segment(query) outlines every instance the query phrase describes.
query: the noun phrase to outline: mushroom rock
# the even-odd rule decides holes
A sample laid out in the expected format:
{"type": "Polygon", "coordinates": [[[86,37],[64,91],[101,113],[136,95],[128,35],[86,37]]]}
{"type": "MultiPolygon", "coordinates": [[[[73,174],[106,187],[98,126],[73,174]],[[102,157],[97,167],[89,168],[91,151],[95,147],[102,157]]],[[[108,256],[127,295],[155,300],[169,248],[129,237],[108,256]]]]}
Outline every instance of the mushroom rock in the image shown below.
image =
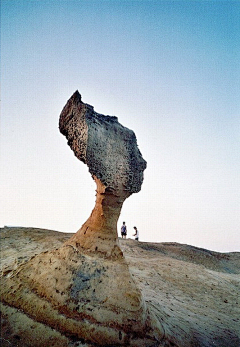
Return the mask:
{"type": "Polygon", "coordinates": [[[3,276],[1,290],[2,301],[7,305],[20,309],[29,317],[45,325],[58,331],[61,335],[66,336],[73,340],[96,345],[127,346],[156,346],[156,341],[160,341],[163,335],[161,328],[155,329],[154,317],[149,314],[144,300],[129,271],[128,265],[118,244],[117,229],[117,222],[124,200],[132,194],[140,191],[146,164],[139,151],[134,133],[120,124],[116,117],[105,116],[95,112],[92,106],[82,102],[78,90],[68,101],[60,115],[59,126],[61,133],[65,135],[71,148],[78,159],[87,164],[90,172],[97,185],[96,204],[90,216],[77,233],[67,241],[60,248],[38,254],[11,272],[3,276]]]}
{"type": "Polygon", "coordinates": [[[78,232],[67,243],[88,251],[101,253],[105,256],[110,257],[119,257],[122,253],[118,245],[117,230],[117,223],[123,203],[127,197],[132,194],[140,191],[143,180],[143,172],[146,167],[146,163],[139,150],[134,132],[123,126],[119,123],[117,117],[105,116],[94,111],[93,107],[82,102],[80,93],[77,90],[68,101],[63,110],[60,116],[59,125],[60,132],[66,136],[69,145],[77,158],[86,163],[93,178],[97,186],[96,203],[91,215],[78,232]]]}

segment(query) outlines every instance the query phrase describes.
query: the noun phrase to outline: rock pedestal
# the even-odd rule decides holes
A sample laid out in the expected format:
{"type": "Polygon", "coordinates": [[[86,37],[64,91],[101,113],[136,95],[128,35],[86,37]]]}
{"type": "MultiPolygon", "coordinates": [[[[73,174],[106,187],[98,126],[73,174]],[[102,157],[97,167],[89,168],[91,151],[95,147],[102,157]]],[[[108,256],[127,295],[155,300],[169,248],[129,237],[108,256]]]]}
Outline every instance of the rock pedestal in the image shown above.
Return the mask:
{"type": "Polygon", "coordinates": [[[117,223],[123,203],[120,198],[107,191],[106,187],[102,184],[100,180],[95,177],[94,178],[97,185],[95,206],[90,216],[80,229],[66,244],[70,245],[86,253],[94,253],[107,258],[114,259],[122,257],[122,252],[119,246],[117,235],[117,223]]]}
{"type": "MultiPolygon", "coordinates": [[[[87,164],[90,172],[97,185],[96,204],[90,216],[77,233],[58,249],[41,253],[35,256],[27,262],[3,277],[1,293],[2,299],[5,304],[20,309],[31,318],[53,329],[75,341],[101,346],[156,346],[156,335],[151,333],[146,306],[141,294],[131,276],[126,262],[118,243],[117,230],[117,223],[123,203],[127,197],[140,190],[143,179],[143,172],[146,167],[146,163],[142,157],[137,145],[135,134],[130,130],[122,126],[115,117],[106,116],[96,113],[92,106],[82,103],[80,93],[76,92],[68,101],[60,116],[59,125],[61,133],[65,135],[71,148],[78,159],[87,164]]],[[[63,346],[60,342],[58,347],[63,346]]]]}
{"type": "Polygon", "coordinates": [[[84,251],[91,252],[97,252],[105,256],[114,258],[121,257],[122,253],[119,247],[117,237],[117,223],[123,203],[127,197],[132,194],[140,191],[143,180],[143,172],[146,167],[146,163],[141,154],[137,146],[136,136],[133,131],[121,125],[118,121],[117,117],[104,116],[94,111],[93,107],[82,102],[80,93],[77,90],[68,101],[60,115],[59,128],[62,134],[66,136],[69,145],[78,159],[86,163],[93,178],[97,185],[97,194],[95,207],[90,217],[82,227],[68,243],[84,251]]]}

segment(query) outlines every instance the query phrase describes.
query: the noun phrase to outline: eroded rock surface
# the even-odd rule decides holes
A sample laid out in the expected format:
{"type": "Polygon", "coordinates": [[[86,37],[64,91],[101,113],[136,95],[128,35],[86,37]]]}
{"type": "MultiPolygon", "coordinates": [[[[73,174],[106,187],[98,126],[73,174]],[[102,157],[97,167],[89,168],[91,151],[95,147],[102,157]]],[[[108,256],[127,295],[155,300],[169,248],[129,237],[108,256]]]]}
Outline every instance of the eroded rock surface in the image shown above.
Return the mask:
{"type": "MultiPolygon", "coordinates": [[[[93,107],[82,103],[80,94],[76,92],[68,101],[61,114],[59,123],[60,131],[68,138],[68,143],[78,158],[89,166],[89,170],[97,185],[96,204],[90,216],[81,229],[61,246],[55,249],[51,249],[34,255],[25,262],[20,263],[13,271],[8,269],[3,272],[1,292],[2,301],[12,309],[20,309],[30,318],[72,339],[85,343],[100,346],[154,346],[161,337],[162,331],[153,331],[150,317],[144,300],[129,271],[128,265],[119,246],[117,235],[117,223],[123,202],[126,198],[140,190],[143,179],[143,172],[146,167],[146,163],[137,147],[136,138],[133,132],[119,124],[116,117],[104,116],[94,112],[93,107]]],[[[59,343],[59,347],[66,344],[64,337],[59,343]]]]}
{"type": "MultiPolygon", "coordinates": [[[[72,268],[78,269],[78,256],[69,254],[73,261],[67,264],[57,256],[51,266],[55,268],[55,274],[49,279],[49,270],[45,271],[45,266],[53,260],[49,252],[53,248],[59,248],[69,236],[69,234],[31,228],[0,228],[1,264],[4,275],[1,279],[1,290],[7,293],[2,298],[1,347],[44,347],[48,346],[61,347],[94,347],[102,344],[90,342],[99,337],[104,345],[118,346],[120,336],[126,345],[134,346],[181,347],[238,347],[240,343],[240,253],[218,253],[186,245],[174,243],[160,243],[156,244],[139,242],[127,239],[119,241],[131,273],[137,286],[140,290],[148,313],[152,331],[143,330],[141,334],[132,333],[132,339],[125,340],[130,334],[118,329],[115,320],[108,324],[99,324],[99,332],[93,319],[78,316],[79,312],[77,306],[86,306],[86,313],[93,309],[96,318],[98,307],[87,301],[94,293],[94,288],[87,290],[90,282],[96,286],[95,293],[106,309],[107,303],[103,284],[99,283],[101,279],[97,270],[97,259],[90,269],[85,266],[85,272],[81,272],[73,281],[72,295],[77,301],[63,308],[66,302],[65,283],[69,275],[69,267],[72,262],[72,268]],[[23,279],[21,272],[24,264],[32,259],[33,267],[37,267],[47,286],[51,287],[51,294],[54,299],[54,306],[44,295],[44,287],[39,297],[40,288],[36,285],[39,276],[33,276],[34,271],[29,265],[23,279]],[[86,294],[85,302],[78,300],[77,289],[78,285],[86,294]],[[31,286],[37,288],[35,293],[25,287],[24,281],[30,282],[27,276],[32,280],[31,286]],[[33,262],[39,252],[45,252],[40,264],[33,262]],[[83,336],[90,338],[89,342],[83,341],[83,336]],[[5,283],[6,276],[12,280],[5,283]],[[9,295],[8,304],[4,298],[9,295]],[[28,303],[23,299],[29,297],[28,303]],[[58,311],[61,304],[61,313],[58,311]],[[155,343],[152,342],[155,335],[155,343]],[[24,308],[28,305],[29,309],[24,308]]],[[[123,312],[113,305],[109,317],[109,321],[123,312]]],[[[98,269],[103,271],[104,262],[102,257],[98,269]]],[[[120,296],[121,284],[115,294],[120,296]]],[[[85,255],[80,255],[83,260],[85,255]]]]}
{"type": "Polygon", "coordinates": [[[118,121],[118,117],[106,116],[95,112],[93,107],[87,104],[82,102],[80,93],[77,90],[68,101],[60,115],[59,128],[62,134],[66,136],[69,145],[78,159],[86,163],[92,176],[100,180],[107,190],[115,195],[121,197],[123,201],[130,194],[139,192],[143,181],[143,172],[146,167],[146,162],[143,158],[137,146],[136,136],[133,131],[121,125],[118,121]]]}
{"type": "Polygon", "coordinates": [[[140,191],[143,180],[143,172],[146,167],[146,163],[139,150],[134,132],[123,126],[119,123],[117,117],[105,116],[94,111],[93,107],[82,102],[80,93],[77,90],[68,101],[60,115],[59,128],[62,134],[66,136],[69,145],[78,159],[86,163],[92,176],[96,183],[97,189],[96,205],[90,217],[82,227],[68,243],[80,249],[90,252],[98,252],[108,257],[121,257],[122,253],[119,247],[117,239],[117,223],[123,203],[132,193],[136,193],[140,191]]]}

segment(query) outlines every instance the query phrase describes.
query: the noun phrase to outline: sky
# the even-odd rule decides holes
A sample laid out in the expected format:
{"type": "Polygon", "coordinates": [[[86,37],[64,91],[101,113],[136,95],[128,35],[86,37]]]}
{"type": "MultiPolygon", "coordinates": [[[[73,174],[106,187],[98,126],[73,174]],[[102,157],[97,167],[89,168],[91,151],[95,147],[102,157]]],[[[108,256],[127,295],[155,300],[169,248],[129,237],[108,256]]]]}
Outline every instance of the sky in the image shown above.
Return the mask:
{"type": "Polygon", "coordinates": [[[119,236],[121,224],[125,220],[128,230],[128,237],[133,238],[133,225],[138,227],[141,242],[177,242],[220,252],[240,251],[240,95],[239,91],[240,73],[240,1],[161,1],[53,0],[1,0],[1,180],[0,225],[44,228],[65,232],[76,232],[88,218],[95,204],[95,184],[86,166],[76,158],[58,128],[59,115],[66,102],[77,89],[81,93],[83,102],[93,105],[96,112],[117,117],[120,123],[135,132],[139,148],[147,164],[141,191],[130,196],[124,203],[118,223],[119,236]]]}

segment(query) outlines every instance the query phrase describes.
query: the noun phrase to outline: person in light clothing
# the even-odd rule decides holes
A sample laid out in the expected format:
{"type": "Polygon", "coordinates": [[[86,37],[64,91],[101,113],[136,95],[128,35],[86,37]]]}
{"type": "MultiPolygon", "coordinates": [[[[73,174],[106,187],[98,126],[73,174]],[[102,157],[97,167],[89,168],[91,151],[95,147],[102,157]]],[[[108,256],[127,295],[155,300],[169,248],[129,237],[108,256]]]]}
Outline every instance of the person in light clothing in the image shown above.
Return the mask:
{"type": "Polygon", "coordinates": [[[136,238],[134,239],[138,241],[139,239],[139,234],[138,230],[136,226],[133,227],[135,231],[135,234],[133,236],[136,238]]]}

